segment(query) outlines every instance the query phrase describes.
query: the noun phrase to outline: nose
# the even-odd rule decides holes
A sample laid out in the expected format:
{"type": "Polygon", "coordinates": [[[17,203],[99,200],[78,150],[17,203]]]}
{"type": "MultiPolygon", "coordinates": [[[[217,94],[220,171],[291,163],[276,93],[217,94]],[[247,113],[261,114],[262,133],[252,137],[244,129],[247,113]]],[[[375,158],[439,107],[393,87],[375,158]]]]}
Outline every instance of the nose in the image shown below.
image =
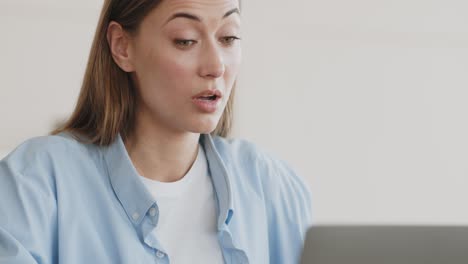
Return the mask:
{"type": "Polygon", "coordinates": [[[203,47],[203,51],[201,53],[199,75],[203,78],[218,78],[224,75],[225,70],[225,66],[223,57],[222,52],[218,46],[214,43],[210,42],[203,47]]]}

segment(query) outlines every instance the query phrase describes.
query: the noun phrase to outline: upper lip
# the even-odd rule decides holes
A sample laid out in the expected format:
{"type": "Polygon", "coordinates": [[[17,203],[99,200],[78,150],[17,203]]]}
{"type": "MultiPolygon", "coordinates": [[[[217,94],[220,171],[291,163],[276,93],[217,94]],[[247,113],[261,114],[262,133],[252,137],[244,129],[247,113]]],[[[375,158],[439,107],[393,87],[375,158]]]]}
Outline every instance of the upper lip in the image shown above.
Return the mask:
{"type": "Polygon", "coordinates": [[[220,90],[216,89],[209,89],[205,90],[192,97],[194,99],[201,97],[207,97],[214,96],[221,98],[222,96],[222,92],[220,90]]]}

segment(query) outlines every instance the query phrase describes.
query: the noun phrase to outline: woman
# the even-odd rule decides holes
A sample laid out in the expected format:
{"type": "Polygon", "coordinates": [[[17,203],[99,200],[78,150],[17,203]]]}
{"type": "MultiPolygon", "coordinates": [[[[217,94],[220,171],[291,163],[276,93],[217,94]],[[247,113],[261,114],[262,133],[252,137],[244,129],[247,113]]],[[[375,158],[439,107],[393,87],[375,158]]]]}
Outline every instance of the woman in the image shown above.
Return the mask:
{"type": "Polygon", "coordinates": [[[50,136],[31,139],[21,145],[0,163],[0,263],[298,263],[305,231],[310,222],[310,196],[305,185],[286,164],[269,156],[246,141],[225,139],[231,127],[233,90],[241,61],[240,32],[240,8],[238,0],[107,0],[104,4],[76,109],[67,123],[50,136]]]}

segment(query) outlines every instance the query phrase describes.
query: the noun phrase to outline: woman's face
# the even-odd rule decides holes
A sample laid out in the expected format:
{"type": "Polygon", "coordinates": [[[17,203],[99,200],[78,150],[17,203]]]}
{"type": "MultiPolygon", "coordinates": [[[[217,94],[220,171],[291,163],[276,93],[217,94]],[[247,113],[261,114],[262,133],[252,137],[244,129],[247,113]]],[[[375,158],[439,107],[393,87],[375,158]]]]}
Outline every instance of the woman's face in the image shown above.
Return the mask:
{"type": "Polygon", "coordinates": [[[129,57],[133,66],[132,77],[136,84],[139,94],[137,115],[143,115],[150,118],[151,122],[177,132],[209,133],[214,130],[222,114],[239,70],[241,59],[240,32],[240,19],[237,0],[163,0],[142,22],[137,32],[130,40],[129,57]]]}

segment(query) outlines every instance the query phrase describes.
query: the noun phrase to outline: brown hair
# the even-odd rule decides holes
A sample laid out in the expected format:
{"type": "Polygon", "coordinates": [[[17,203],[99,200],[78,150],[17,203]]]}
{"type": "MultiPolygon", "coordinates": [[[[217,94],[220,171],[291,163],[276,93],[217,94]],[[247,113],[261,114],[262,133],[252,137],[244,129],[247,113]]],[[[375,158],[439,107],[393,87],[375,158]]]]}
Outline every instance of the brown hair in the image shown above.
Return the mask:
{"type": "MultiPolygon", "coordinates": [[[[103,6],[91,49],[79,97],[73,113],[63,125],[51,133],[56,134],[63,132],[69,132],[75,136],[80,137],[84,136],[89,143],[106,146],[112,143],[119,134],[125,137],[131,133],[134,126],[136,101],[136,91],[129,73],[122,70],[113,60],[106,36],[108,26],[111,21],[117,21],[126,31],[135,32],[142,21],[162,0],[134,0],[130,1],[120,0],[106,0],[103,6]]],[[[233,106],[235,82],[231,94],[217,127],[211,134],[225,137],[229,136],[233,118],[233,106]]]]}

